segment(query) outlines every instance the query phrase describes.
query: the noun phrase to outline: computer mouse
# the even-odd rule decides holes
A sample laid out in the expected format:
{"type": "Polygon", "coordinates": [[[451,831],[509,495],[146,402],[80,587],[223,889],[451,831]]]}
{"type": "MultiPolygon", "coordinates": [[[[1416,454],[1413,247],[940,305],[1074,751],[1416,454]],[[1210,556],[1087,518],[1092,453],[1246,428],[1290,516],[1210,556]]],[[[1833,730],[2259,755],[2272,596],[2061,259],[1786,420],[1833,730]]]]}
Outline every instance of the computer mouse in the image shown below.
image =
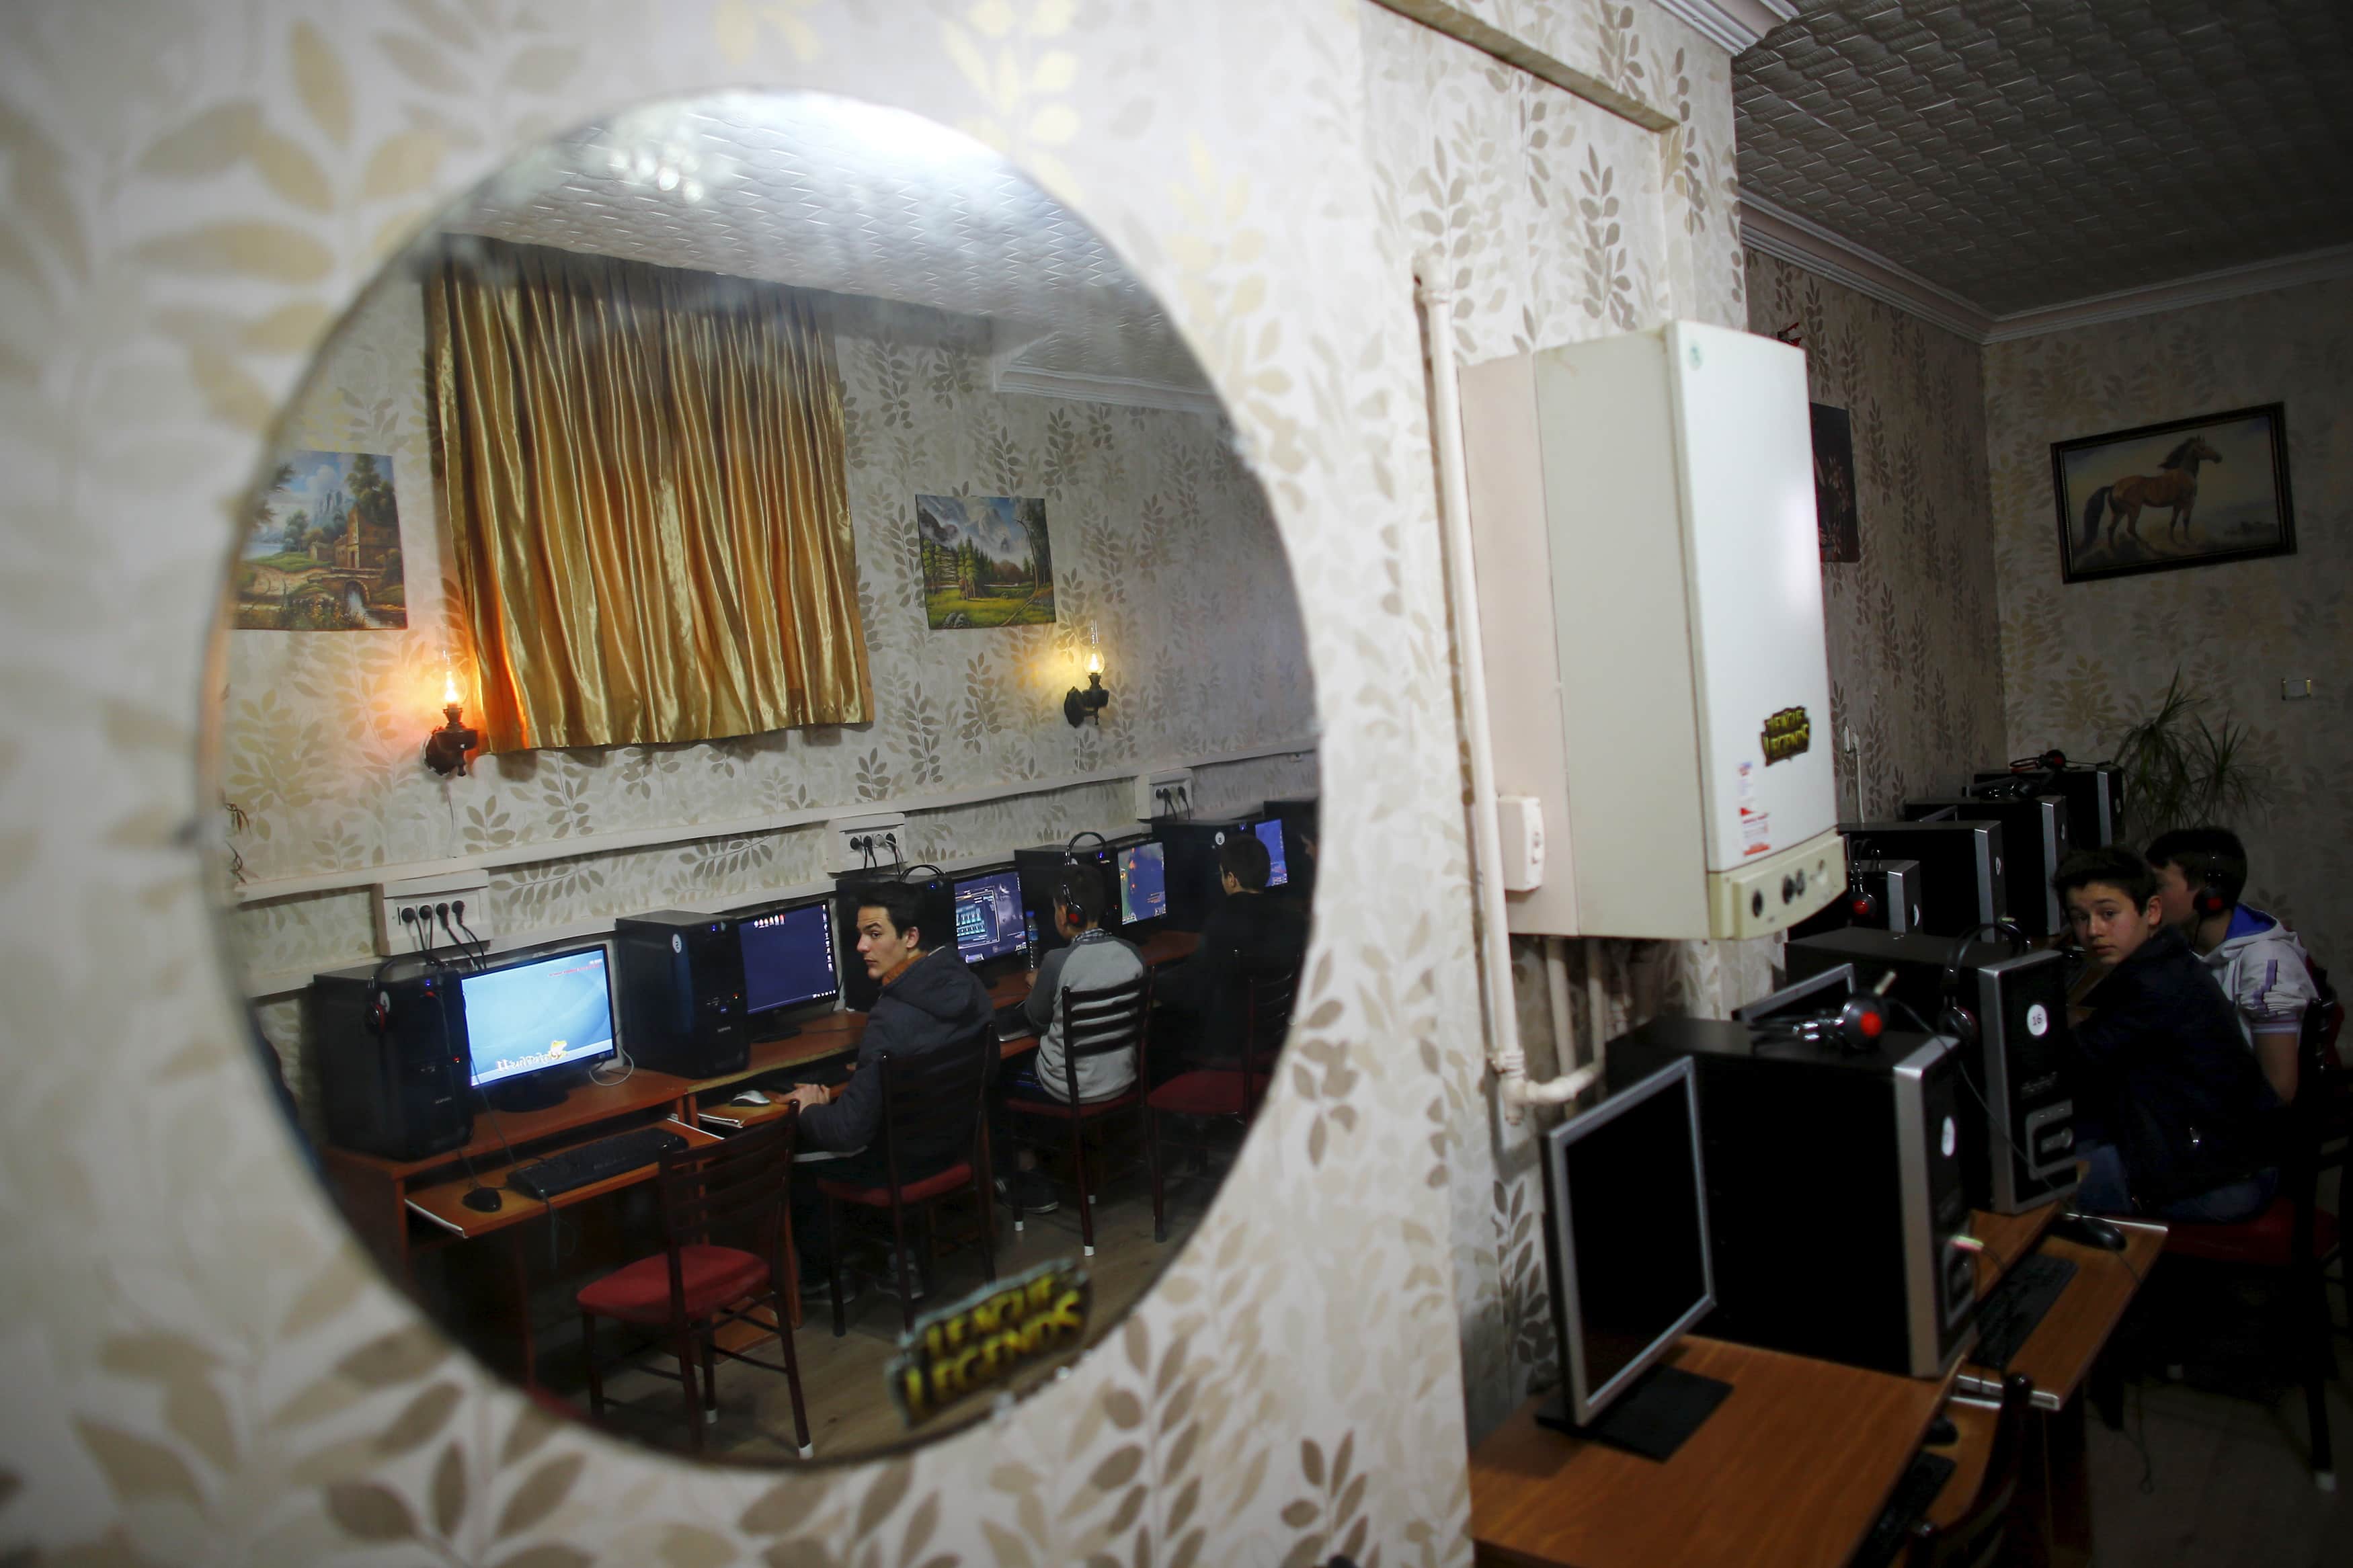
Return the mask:
{"type": "Polygon", "coordinates": [[[1949,1416],[1939,1415],[1931,1421],[1924,1439],[1925,1446],[1946,1447],[1957,1442],[1959,1436],[1957,1426],[1949,1416]]]}
{"type": "Polygon", "coordinates": [[[463,1194],[460,1201],[463,1206],[480,1212],[497,1212],[502,1205],[502,1198],[497,1190],[487,1187],[475,1187],[463,1194]]]}
{"type": "Polygon", "coordinates": [[[760,1089],[752,1089],[738,1094],[733,1097],[731,1103],[744,1105],[765,1106],[773,1103],[771,1097],[766,1091],[760,1089]]]}
{"type": "Polygon", "coordinates": [[[2126,1245],[2126,1237],[2116,1225],[2099,1217],[2070,1213],[2054,1219],[2050,1227],[2050,1233],[2082,1245],[2121,1252],[2126,1245]]]}

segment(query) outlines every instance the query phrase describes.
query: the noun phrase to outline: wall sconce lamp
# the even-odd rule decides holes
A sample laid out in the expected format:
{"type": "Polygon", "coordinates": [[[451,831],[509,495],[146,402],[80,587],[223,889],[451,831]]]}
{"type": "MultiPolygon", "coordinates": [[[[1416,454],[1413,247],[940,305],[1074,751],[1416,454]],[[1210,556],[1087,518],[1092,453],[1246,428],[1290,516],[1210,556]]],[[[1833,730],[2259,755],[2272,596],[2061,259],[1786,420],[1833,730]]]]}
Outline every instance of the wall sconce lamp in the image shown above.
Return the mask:
{"type": "Polygon", "coordinates": [[[1092,716],[1100,724],[1100,712],[1108,702],[1111,695],[1102,683],[1103,662],[1099,651],[1091,651],[1087,664],[1088,687],[1083,689],[1073,686],[1066,694],[1064,710],[1066,721],[1075,728],[1092,716]]]}
{"type": "Polygon", "coordinates": [[[438,775],[470,773],[467,754],[478,748],[481,740],[477,731],[463,724],[461,702],[453,670],[445,676],[444,709],[447,723],[430,733],[423,750],[424,763],[438,775]]]}

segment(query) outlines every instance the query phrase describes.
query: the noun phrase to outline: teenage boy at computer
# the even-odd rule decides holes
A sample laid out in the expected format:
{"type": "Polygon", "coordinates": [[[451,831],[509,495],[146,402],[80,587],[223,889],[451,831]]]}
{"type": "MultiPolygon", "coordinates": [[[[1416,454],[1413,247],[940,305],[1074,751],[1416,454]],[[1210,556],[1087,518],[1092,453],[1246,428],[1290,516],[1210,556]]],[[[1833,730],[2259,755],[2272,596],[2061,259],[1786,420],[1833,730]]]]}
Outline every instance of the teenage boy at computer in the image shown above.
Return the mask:
{"type": "MultiPolygon", "coordinates": [[[[1081,1102],[1113,1099],[1133,1088],[1138,1069],[1134,1052],[1113,1052],[1070,1061],[1065,1055],[1060,1001],[1063,991],[1091,992],[1132,982],[1144,973],[1145,965],[1136,947],[1102,930],[1100,922],[1111,895],[1105,874],[1091,865],[1071,865],[1057,872],[1052,891],[1054,926],[1067,942],[1045,956],[1024,1005],[1024,1014],[1038,1033],[1039,1046],[1030,1062],[1007,1074],[1003,1086],[1007,1095],[1068,1102],[1072,1073],[1081,1102]]],[[[1039,1170],[1034,1151],[1024,1144],[1016,1152],[1013,1169],[999,1180],[999,1191],[1026,1213],[1050,1213],[1059,1205],[1051,1184],[1039,1170]]],[[[997,1149],[1012,1148],[1016,1133],[998,1100],[993,1136],[997,1149]]]]}
{"type": "MultiPolygon", "coordinates": [[[[889,1180],[881,1142],[883,1086],[878,1058],[886,1051],[900,1061],[945,1050],[996,1049],[993,1028],[983,1044],[978,1037],[994,1018],[987,990],[961,961],[953,940],[935,949],[926,944],[914,888],[884,882],[860,891],[856,951],[881,989],[868,1014],[850,1079],[838,1089],[809,1083],[795,1087],[788,1099],[800,1107],[799,1141],[804,1149],[839,1152],[842,1157],[810,1169],[812,1176],[860,1185],[879,1185],[889,1180]]],[[[823,1200],[812,1180],[795,1180],[791,1188],[796,1243],[802,1256],[804,1290],[818,1288],[828,1277],[823,1200]]],[[[966,1149],[958,1140],[923,1145],[908,1139],[895,1151],[901,1182],[918,1181],[965,1158],[966,1149]]]]}
{"type": "Polygon", "coordinates": [[[2075,1200],[2084,1212],[2155,1215],[2174,1219],[2227,1223],[2252,1217],[2267,1205],[2278,1182],[2271,1137],[2279,1102],[2257,1068],[2238,1028],[2234,1009],[2181,933],[2164,922],[2156,874],[2137,851],[2112,846],[2071,855],[2053,878],[2073,931],[2101,974],[2086,999],[2089,1010],[2073,1029],[2082,1078],[2077,1153],[2089,1166],[2075,1200]]]}
{"type": "Polygon", "coordinates": [[[2296,935],[2271,915],[2240,902],[2250,867],[2240,837],[2226,828],[2201,826],[2162,834],[2149,844],[2147,858],[2158,874],[2166,922],[2180,931],[2205,963],[2236,1008],[2240,1027],[2267,1082],[2284,1103],[2295,1099],[2303,1014],[2318,996],[2305,950],[2296,935]]]}
{"type": "Polygon", "coordinates": [[[1155,1074],[1164,1063],[1172,1069],[1189,1056],[1196,1064],[1240,1056],[1249,1021],[1248,982],[1298,968],[1306,942],[1306,922],[1295,905],[1266,894],[1271,862],[1267,848],[1254,833],[1229,834],[1219,848],[1221,884],[1226,896],[1207,917],[1196,953],[1156,984],[1154,1001],[1162,1008],[1190,1016],[1197,1027],[1182,1046],[1174,1044],[1180,1031],[1171,1030],[1172,1049],[1163,1054],[1155,1033],[1155,1074]]]}

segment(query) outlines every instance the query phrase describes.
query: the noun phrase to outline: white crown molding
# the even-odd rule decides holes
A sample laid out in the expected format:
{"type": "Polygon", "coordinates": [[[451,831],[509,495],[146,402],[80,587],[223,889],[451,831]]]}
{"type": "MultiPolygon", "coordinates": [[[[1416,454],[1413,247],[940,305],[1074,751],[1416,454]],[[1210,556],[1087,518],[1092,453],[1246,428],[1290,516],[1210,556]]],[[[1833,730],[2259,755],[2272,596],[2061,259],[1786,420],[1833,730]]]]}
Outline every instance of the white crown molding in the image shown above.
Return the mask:
{"type": "Polygon", "coordinates": [[[2259,293],[2353,276],[2353,245],[2340,245],[2186,277],[2165,283],[2092,296],[2038,310],[1997,317],[1981,342],[1996,343],[2080,327],[2177,310],[2259,293]]]}
{"type": "Polygon", "coordinates": [[[2093,295],[2047,307],[1998,316],[1864,247],[1761,198],[1744,193],[1740,203],[1743,242],[1757,250],[1855,289],[1983,346],[2306,284],[2353,276],[2353,245],[2327,247],[2129,289],[2093,295]]]}
{"type": "Polygon", "coordinates": [[[1994,319],[1973,303],[1885,258],[1769,202],[1744,192],[1740,199],[1742,240],[1750,247],[1888,303],[1973,342],[1983,342],[1994,319]]]}
{"type": "Polygon", "coordinates": [[[1657,8],[1682,21],[1736,56],[1756,44],[1767,32],[1797,16],[1796,0],[1651,0],[1657,8]]]}
{"type": "Polygon", "coordinates": [[[1000,393],[1024,394],[1087,402],[1160,409],[1222,417],[1223,403],[1213,391],[1133,378],[1023,367],[1010,363],[997,370],[993,379],[993,389],[1000,393]]]}

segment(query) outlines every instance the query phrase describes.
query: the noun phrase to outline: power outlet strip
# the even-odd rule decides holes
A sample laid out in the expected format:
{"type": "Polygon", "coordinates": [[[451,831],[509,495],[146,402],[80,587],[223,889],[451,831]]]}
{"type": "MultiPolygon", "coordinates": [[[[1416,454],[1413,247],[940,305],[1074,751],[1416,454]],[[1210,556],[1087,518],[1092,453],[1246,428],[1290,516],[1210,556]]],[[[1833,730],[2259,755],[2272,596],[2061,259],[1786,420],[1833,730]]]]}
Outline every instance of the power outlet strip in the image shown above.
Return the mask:
{"type": "Polygon", "coordinates": [[[1134,780],[1134,815],[1138,821],[1150,821],[1164,817],[1190,816],[1194,810],[1195,781],[1193,771],[1187,767],[1139,773],[1134,780]]]}
{"type": "Polygon", "coordinates": [[[375,905],[375,945],[380,955],[395,956],[417,951],[420,928],[431,946],[453,946],[449,933],[439,924],[438,907],[449,905],[459,943],[469,942],[467,931],[485,942],[495,934],[487,896],[488,878],[486,871],[468,870],[377,885],[375,905]],[[414,913],[414,921],[402,919],[405,909],[414,913]]]}
{"type": "Polygon", "coordinates": [[[870,868],[886,869],[914,860],[903,813],[890,813],[829,821],[827,826],[828,837],[827,869],[833,874],[853,873],[870,868]]]}

